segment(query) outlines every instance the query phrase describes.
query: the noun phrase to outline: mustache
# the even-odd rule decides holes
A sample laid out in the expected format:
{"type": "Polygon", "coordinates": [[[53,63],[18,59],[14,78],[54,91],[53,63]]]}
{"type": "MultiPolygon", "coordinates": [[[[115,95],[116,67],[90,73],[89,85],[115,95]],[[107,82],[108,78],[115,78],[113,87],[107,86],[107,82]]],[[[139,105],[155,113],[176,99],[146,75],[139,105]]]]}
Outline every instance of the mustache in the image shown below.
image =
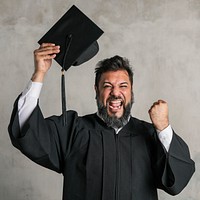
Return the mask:
{"type": "Polygon", "coordinates": [[[123,99],[119,96],[111,95],[108,99],[108,101],[117,100],[122,100],[123,102],[123,99]]]}

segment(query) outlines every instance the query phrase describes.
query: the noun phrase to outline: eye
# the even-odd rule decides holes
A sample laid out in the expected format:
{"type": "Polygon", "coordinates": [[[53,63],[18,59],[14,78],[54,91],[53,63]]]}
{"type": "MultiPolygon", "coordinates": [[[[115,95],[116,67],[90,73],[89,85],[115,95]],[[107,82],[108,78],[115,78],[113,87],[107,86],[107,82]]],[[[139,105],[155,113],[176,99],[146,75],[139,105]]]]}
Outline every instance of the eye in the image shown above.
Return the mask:
{"type": "Polygon", "coordinates": [[[127,88],[129,86],[125,84],[122,85],[120,85],[120,88],[127,88]]]}
{"type": "Polygon", "coordinates": [[[111,88],[113,86],[109,85],[105,85],[102,87],[107,88],[111,88]]]}

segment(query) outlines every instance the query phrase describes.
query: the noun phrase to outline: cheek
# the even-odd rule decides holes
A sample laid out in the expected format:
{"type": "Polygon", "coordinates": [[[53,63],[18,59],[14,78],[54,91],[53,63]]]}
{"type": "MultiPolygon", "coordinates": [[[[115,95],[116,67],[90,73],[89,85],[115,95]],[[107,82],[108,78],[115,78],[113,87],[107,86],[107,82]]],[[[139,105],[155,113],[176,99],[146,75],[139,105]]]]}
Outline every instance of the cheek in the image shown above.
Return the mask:
{"type": "Polygon", "coordinates": [[[129,90],[128,92],[124,92],[123,94],[126,100],[126,104],[130,103],[131,99],[131,92],[129,90]]]}
{"type": "Polygon", "coordinates": [[[126,94],[126,98],[128,99],[129,102],[131,99],[131,92],[129,92],[126,94]]]}
{"type": "Polygon", "coordinates": [[[104,104],[105,107],[106,105],[107,100],[109,96],[110,95],[106,92],[102,92],[102,94],[101,92],[99,97],[100,101],[104,104]]]}
{"type": "Polygon", "coordinates": [[[96,95],[100,101],[101,102],[103,102],[104,98],[104,96],[105,96],[103,92],[97,92],[96,95]]]}

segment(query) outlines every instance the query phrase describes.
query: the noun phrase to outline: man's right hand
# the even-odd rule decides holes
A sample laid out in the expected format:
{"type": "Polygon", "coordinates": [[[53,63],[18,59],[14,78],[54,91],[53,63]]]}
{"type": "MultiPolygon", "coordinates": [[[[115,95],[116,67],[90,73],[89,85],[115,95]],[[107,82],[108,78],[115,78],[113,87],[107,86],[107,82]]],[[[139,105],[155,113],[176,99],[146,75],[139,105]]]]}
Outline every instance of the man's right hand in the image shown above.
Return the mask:
{"type": "Polygon", "coordinates": [[[35,70],[33,75],[31,79],[34,82],[43,82],[44,78],[45,75],[51,66],[52,62],[52,61],[60,51],[60,46],[56,46],[55,44],[51,43],[43,43],[39,48],[34,51],[34,58],[35,70]]]}

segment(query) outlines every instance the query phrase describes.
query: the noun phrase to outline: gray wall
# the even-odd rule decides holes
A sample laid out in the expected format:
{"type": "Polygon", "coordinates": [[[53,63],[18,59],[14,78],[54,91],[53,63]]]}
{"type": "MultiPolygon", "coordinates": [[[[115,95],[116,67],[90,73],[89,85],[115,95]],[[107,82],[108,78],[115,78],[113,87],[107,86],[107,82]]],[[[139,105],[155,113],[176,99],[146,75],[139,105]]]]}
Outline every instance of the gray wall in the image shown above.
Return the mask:
{"type": "MultiPolygon", "coordinates": [[[[196,172],[191,181],[181,194],[175,197],[171,197],[159,190],[160,199],[195,200],[200,199],[200,153],[199,136],[200,86],[199,82],[200,70],[200,0],[78,0],[74,1],[60,0],[0,0],[0,86],[1,90],[0,107],[1,118],[0,123],[1,130],[0,145],[0,200],[50,200],[61,199],[62,189],[62,176],[39,166],[29,160],[11,145],[8,135],[7,128],[14,100],[23,89],[33,73],[33,50],[38,47],[37,42],[40,38],[68,8],[75,4],[103,29],[106,33],[99,39],[100,50],[97,56],[81,67],[71,68],[67,75],[68,108],[77,110],[81,115],[96,111],[95,96],[93,88],[95,64],[101,59],[118,54],[129,58],[135,71],[134,82],[135,102],[132,112],[134,116],[149,121],[147,110],[154,101],[161,98],[168,102],[170,110],[170,122],[177,133],[187,142],[190,147],[192,157],[196,162],[196,172]]],[[[61,113],[60,96],[60,69],[55,61],[46,79],[40,101],[44,116],[61,113]]]]}

